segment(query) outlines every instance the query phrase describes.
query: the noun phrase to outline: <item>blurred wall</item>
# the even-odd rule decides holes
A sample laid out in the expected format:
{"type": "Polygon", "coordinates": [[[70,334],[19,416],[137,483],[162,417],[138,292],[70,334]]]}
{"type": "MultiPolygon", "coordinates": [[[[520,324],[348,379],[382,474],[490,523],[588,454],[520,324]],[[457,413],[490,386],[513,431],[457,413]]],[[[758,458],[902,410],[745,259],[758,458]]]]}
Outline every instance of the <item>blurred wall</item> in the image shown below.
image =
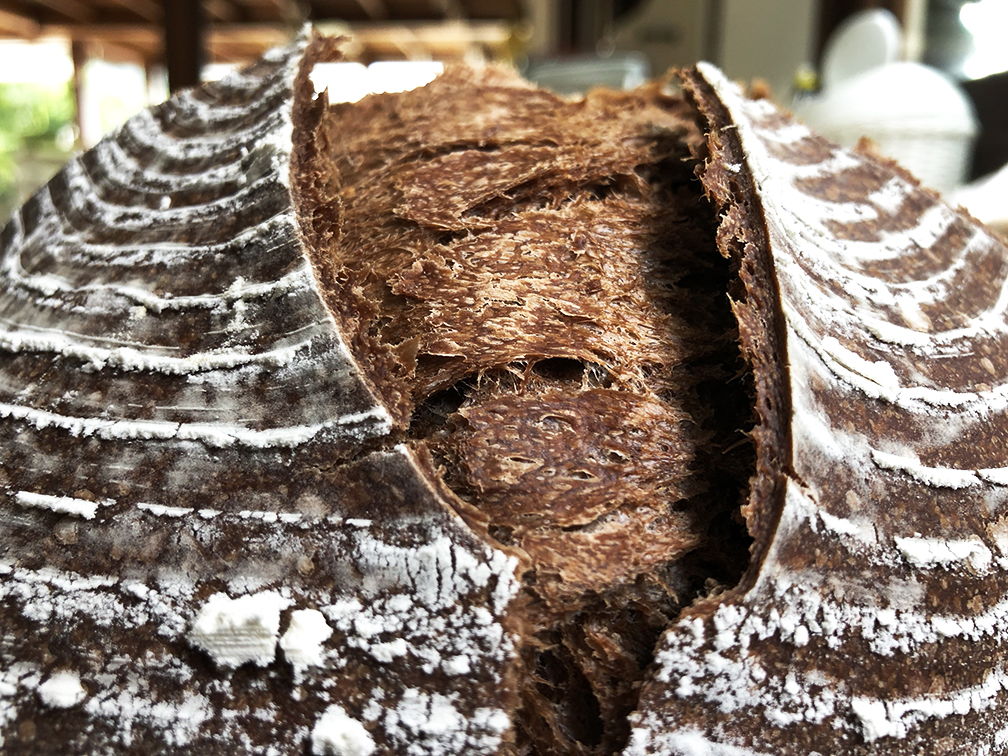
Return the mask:
{"type": "Polygon", "coordinates": [[[615,32],[616,49],[625,51],[639,50],[649,58],[653,73],[658,74],[671,67],[688,66],[701,59],[716,63],[731,77],[747,81],[759,77],[769,82],[778,99],[786,100],[794,73],[802,64],[814,62],[818,24],[819,0],[645,0],[621,21],[615,32]]]}
{"type": "Polygon", "coordinates": [[[730,78],[748,80],[758,76],[769,83],[776,99],[785,102],[796,70],[804,63],[813,63],[818,26],[817,3],[813,0],[723,0],[723,6],[716,61],[730,78]]]}
{"type": "Polygon", "coordinates": [[[701,59],[710,59],[710,35],[717,22],[717,12],[721,4],[720,0],[644,0],[617,25],[614,36],[614,48],[621,51],[638,51],[644,53],[650,62],[652,74],[659,75],[670,68],[688,66],[701,59]]]}

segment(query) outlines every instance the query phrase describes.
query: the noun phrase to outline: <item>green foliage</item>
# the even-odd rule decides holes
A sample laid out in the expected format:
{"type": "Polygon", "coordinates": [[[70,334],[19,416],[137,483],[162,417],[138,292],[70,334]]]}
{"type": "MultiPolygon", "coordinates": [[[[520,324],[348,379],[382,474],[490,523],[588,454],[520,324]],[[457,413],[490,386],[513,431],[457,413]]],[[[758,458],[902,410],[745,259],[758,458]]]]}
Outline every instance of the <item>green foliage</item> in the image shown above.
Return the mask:
{"type": "Polygon", "coordinates": [[[54,140],[61,127],[72,122],[74,114],[74,103],[72,89],[69,82],[62,87],[49,88],[23,83],[10,83],[0,84],[0,133],[27,139],[54,140]]]}
{"type": "Polygon", "coordinates": [[[59,87],[46,87],[23,83],[0,83],[0,207],[12,206],[16,199],[16,163],[18,155],[24,149],[48,152],[58,151],[60,133],[73,126],[75,111],[72,83],[59,87]]]}

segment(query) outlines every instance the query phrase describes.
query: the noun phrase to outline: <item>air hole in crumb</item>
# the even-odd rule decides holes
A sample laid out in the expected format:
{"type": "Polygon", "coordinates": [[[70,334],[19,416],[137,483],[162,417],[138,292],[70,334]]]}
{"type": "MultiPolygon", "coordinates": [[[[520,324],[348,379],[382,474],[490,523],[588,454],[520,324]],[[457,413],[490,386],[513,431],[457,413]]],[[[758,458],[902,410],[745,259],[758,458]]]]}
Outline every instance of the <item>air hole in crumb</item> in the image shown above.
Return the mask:
{"type": "Polygon", "coordinates": [[[583,380],[586,368],[585,364],[579,360],[567,358],[548,358],[536,362],[532,369],[535,374],[548,380],[564,382],[579,383],[583,380]]]}
{"type": "Polygon", "coordinates": [[[494,525],[488,528],[488,534],[498,542],[505,545],[513,544],[513,527],[494,525]]]}
{"type": "MultiPolygon", "coordinates": [[[[437,244],[444,246],[448,246],[466,236],[468,232],[450,231],[445,231],[437,236],[437,244]]],[[[454,263],[454,261],[446,261],[449,262],[454,263]]]]}
{"type": "Polygon", "coordinates": [[[600,184],[592,188],[592,197],[597,201],[604,200],[612,194],[613,188],[611,184],[600,184]]]}
{"type": "Polygon", "coordinates": [[[537,653],[535,662],[536,676],[542,681],[536,684],[541,694],[556,705],[555,713],[558,727],[571,739],[590,747],[601,745],[604,730],[598,700],[588,680],[562,646],[537,653]]]}
{"type": "Polygon", "coordinates": [[[536,465],[536,460],[531,459],[527,457],[511,456],[508,460],[522,466],[536,465]]]}
{"type": "Polygon", "coordinates": [[[462,405],[471,389],[469,384],[465,381],[461,381],[450,387],[434,393],[422,401],[415,408],[410,422],[409,435],[413,438],[426,438],[432,435],[446,424],[448,420],[462,405]]]}

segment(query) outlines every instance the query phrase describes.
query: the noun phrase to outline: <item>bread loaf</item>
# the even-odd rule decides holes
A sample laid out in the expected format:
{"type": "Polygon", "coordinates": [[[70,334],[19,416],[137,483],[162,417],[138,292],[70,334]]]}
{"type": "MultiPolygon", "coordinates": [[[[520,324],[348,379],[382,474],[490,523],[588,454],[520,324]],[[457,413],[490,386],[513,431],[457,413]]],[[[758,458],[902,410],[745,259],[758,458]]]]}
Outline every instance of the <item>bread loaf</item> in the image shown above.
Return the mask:
{"type": "Polygon", "coordinates": [[[336,41],[305,37],[240,73],[142,113],[69,165],[18,212],[0,235],[0,746],[5,753],[625,754],[997,753],[1006,750],[1005,590],[1004,301],[1008,259],[1004,245],[889,161],[833,147],[762,100],[749,100],[710,65],[681,74],[682,94],[666,83],[564,101],[498,68],[450,67],[427,88],[330,107],[308,81],[315,62],[339,56],[336,41]]]}

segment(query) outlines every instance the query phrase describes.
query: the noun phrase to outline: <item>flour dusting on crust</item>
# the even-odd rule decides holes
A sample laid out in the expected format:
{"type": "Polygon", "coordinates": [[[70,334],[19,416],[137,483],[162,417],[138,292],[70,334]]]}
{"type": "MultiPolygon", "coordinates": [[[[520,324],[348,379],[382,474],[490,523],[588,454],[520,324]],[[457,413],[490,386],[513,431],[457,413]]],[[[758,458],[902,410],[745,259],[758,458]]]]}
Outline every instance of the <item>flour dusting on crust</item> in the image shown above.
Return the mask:
{"type": "Polygon", "coordinates": [[[368,753],[399,748],[408,732],[413,753],[494,752],[502,741],[513,638],[503,619],[515,591],[515,560],[486,546],[448,507],[416,453],[391,434],[391,417],[362,376],[323,298],[292,196],[295,92],[311,100],[305,71],[323,50],[304,36],[245,70],[137,115],[94,149],[73,160],[0,231],[0,701],[0,747],[33,751],[228,753],[368,753]],[[366,596],[365,613],[344,623],[329,608],[366,596]],[[414,693],[434,685],[445,699],[420,706],[414,693]],[[373,715],[377,703],[397,717],[373,715]]]}
{"type": "Polygon", "coordinates": [[[775,519],[758,544],[759,560],[738,589],[688,611],[661,643],[655,680],[645,689],[629,753],[839,753],[1004,753],[1005,637],[999,618],[1008,599],[1005,563],[991,527],[1008,505],[1003,478],[1008,376],[1008,250],[991,233],[920,186],[896,165],[868,154],[842,150],[796,124],[766,101],[748,99],[711,66],[701,65],[685,82],[713,128],[704,184],[722,207],[722,249],[763,266],[763,277],[746,280],[747,291],[735,311],[767,313],[784,339],[779,356],[786,368],[756,380],[763,397],[782,386],[787,430],[774,465],[760,471],[780,494],[754,503],[754,517],[775,519]]]}

